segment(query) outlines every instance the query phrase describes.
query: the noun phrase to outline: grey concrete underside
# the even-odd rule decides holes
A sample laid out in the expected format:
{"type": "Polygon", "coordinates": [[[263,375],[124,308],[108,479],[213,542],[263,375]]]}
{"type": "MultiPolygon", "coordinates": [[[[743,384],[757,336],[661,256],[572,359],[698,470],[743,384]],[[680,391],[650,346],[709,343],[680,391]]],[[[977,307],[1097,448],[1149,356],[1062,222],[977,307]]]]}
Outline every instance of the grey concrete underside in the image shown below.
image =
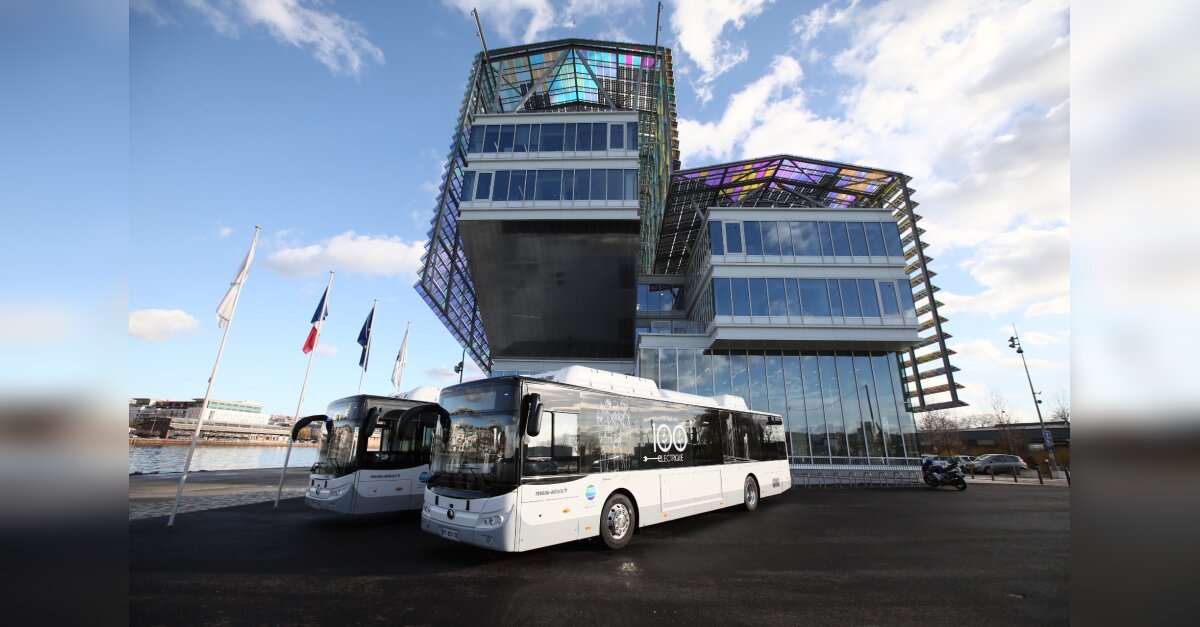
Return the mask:
{"type": "Polygon", "coordinates": [[[464,220],[459,223],[482,319],[494,358],[631,358],[633,354],[633,323],[636,307],[636,268],[640,224],[635,220],[534,220],[512,221],[464,220]]]}

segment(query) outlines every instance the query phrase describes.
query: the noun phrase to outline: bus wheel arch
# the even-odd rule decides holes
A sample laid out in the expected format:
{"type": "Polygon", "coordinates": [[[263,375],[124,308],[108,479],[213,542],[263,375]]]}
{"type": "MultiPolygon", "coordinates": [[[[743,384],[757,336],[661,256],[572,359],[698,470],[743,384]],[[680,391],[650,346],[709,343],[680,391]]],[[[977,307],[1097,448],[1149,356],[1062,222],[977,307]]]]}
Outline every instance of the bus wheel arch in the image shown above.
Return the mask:
{"type": "Polygon", "coordinates": [[[743,506],[747,511],[752,512],[757,510],[761,496],[761,485],[754,473],[748,473],[745,478],[743,484],[743,506]]]}

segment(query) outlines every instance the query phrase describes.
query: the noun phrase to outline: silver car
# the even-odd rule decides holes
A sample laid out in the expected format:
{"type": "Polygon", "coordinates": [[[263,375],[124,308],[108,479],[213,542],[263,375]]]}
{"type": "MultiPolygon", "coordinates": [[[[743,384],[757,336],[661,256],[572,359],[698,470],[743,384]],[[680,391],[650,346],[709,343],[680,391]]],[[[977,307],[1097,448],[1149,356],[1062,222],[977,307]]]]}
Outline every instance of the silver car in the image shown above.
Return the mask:
{"type": "Polygon", "coordinates": [[[988,454],[977,457],[970,465],[976,473],[993,473],[998,474],[1006,472],[1011,472],[1014,467],[1020,470],[1024,470],[1028,469],[1026,462],[1020,457],[1016,455],[998,454],[988,454]]]}

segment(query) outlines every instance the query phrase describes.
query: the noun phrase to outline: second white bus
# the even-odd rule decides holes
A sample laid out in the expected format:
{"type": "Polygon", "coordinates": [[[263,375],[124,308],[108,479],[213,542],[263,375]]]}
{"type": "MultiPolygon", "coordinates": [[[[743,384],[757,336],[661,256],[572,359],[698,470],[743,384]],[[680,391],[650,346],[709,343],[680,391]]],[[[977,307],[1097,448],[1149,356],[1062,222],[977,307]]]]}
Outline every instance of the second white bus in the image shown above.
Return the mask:
{"type": "Polygon", "coordinates": [[[597,536],[611,549],[624,548],[638,528],[735,505],[754,511],[762,498],[780,494],[792,485],[782,416],[748,410],[742,398],[727,396],[716,399],[661,390],[652,381],[575,366],[541,377],[512,376],[471,382],[443,389],[439,402],[444,411],[433,434],[431,474],[425,486],[422,529],[446,539],[499,551],[522,551],[597,536]]]}

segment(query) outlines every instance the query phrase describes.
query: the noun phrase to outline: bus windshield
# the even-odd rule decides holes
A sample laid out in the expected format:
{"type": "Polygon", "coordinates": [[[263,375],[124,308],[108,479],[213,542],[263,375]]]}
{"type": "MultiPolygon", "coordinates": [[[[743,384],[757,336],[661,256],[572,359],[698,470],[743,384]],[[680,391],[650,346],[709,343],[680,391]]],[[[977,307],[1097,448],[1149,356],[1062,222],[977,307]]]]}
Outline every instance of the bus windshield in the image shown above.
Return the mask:
{"type": "Polygon", "coordinates": [[[314,473],[332,475],[338,477],[354,472],[357,436],[361,425],[361,403],[350,401],[344,401],[329,405],[327,414],[333,421],[332,431],[323,435],[324,439],[317,462],[312,469],[314,473]]]}
{"type": "Polygon", "coordinates": [[[432,488],[449,488],[495,495],[510,491],[517,486],[516,451],[518,447],[516,385],[516,379],[501,379],[454,387],[443,391],[440,403],[450,415],[449,432],[445,433],[446,425],[439,424],[433,438],[431,474],[427,484],[432,488]]]}

